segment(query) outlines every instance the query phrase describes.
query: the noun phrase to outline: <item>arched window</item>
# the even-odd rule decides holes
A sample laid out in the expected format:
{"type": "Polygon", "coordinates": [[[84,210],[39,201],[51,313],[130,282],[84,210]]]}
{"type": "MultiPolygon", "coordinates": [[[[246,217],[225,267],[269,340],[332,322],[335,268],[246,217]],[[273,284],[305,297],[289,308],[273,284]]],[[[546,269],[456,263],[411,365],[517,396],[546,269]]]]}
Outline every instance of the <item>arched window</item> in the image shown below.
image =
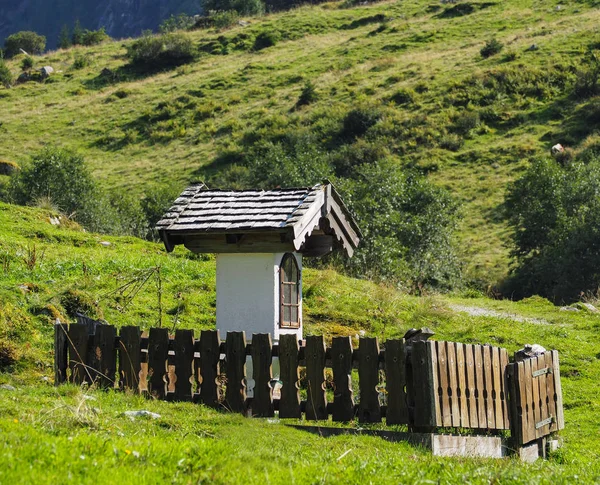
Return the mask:
{"type": "Polygon", "coordinates": [[[280,327],[285,328],[299,328],[300,324],[300,273],[296,259],[292,253],[286,253],[282,259],[280,267],[280,327]]]}

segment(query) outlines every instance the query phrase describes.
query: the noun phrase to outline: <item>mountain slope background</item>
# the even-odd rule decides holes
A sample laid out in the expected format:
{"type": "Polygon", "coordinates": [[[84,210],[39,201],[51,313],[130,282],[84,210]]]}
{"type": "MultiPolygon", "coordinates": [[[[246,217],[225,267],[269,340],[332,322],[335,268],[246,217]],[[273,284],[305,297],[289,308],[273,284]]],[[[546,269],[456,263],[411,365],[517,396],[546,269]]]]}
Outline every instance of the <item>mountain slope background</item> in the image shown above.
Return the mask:
{"type": "Polygon", "coordinates": [[[196,0],[110,0],[106,2],[65,0],[38,0],[6,1],[0,2],[0,40],[20,30],[32,30],[47,37],[47,48],[56,48],[61,28],[65,25],[71,29],[78,19],[84,29],[94,30],[104,27],[111,37],[122,38],[138,36],[146,29],[156,30],[162,21],[172,15],[183,13],[191,15],[201,13],[200,2],[196,0]]]}
{"type": "MultiPolygon", "coordinates": [[[[499,282],[509,270],[510,233],[502,212],[505,187],[522,173],[531,160],[547,156],[555,142],[578,150],[594,142],[600,119],[599,97],[581,99],[573,94],[579,71],[589,64],[589,53],[599,49],[599,10],[593,2],[548,2],[544,1],[466,2],[446,5],[417,0],[346,8],[339,4],[325,4],[247,20],[250,24],[223,30],[200,30],[188,33],[201,55],[193,62],[176,68],[141,72],[131,68],[125,53],[130,41],[108,42],[98,46],[51,52],[35,60],[37,66],[52,65],[57,72],[46,84],[28,83],[0,91],[0,158],[21,162],[48,143],[79,150],[91,165],[95,176],[108,188],[142,195],[149,186],[168,184],[184,185],[194,179],[204,179],[216,187],[234,186],[249,153],[262,143],[271,143],[298,132],[319,140],[319,149],[358,161],[371,153],[425,173],[435,183],[450,190],[462,204],[463,219],[457,235],[468,279],[482,287],[499,282]],[[374,113],[365,129],[350,140],[343,136],[349,113],[357,108],[362,113],[374,113]],[[296,105],[308,81],[313,84],[318,98],[307,106],[296,105]],[[505,46],[499,54],[484,58],[479,51],[494,37],[505,46]],[[256,49],[256,39],[265,34],[277,39],[271,47],[256,49]],[[104,68],[112,70],[110,76],[101,75],[104,68]]],[[[20,58],[8,63],[17,74],[20,58]]]]}

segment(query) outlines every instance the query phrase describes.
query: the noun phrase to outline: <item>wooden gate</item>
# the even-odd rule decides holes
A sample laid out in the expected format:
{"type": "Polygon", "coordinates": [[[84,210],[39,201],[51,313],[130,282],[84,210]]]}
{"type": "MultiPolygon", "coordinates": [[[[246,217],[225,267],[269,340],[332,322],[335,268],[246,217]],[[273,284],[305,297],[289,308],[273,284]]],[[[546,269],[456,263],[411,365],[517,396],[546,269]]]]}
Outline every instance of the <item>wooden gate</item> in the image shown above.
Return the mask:
{"type": "Polygon", "coordinates": [[[558,351],[549,351],[539,356],[510,364],[507,369],[508,388],[510,396],[511,416],[511,434],[519,446],[523,445],[548,435],[564,428],[564,419],[558,355],[558,351]]]}

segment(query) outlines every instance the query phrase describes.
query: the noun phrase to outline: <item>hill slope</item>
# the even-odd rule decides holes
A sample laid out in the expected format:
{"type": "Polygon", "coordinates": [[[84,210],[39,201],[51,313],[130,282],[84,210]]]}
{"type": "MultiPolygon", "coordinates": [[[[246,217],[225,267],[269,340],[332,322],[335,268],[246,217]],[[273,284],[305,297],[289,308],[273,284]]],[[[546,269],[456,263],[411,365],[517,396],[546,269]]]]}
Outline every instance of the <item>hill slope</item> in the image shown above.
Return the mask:
{"type": "MultiPolygon", "coordinates": [[[[508,269],[507,228],[500,212],[506,184],[517,177],[529,159],[546,155],[555,142],[577,147],[593,132],[600,110],[598,99],[576,99],[572,93],[577,71],[585,62],[588,49],[598,49],[598,10],[592,3],[566,2],[557,7],[538,1],[470,2],[446,6],[419,0],[390,2],[345,9],[333,3],[250,20],[250,24],[221,32],[199,31],[190,34],[203,53],[195,63],[158,73],[140,73],[126,68],[125,43],[114,42],[91,48],[50,53],[35,61],[61,71],[45,84],[27,84],[0,91],[0,157],[20,161],[47,142],[80,150],[92,165],[95,174],[107,186],[143,193],[150,184],[183,183],[226,173],[225,183],[230,184],[236,173],[226,168],[243,162],[246,152],[257,142],[304,129],[323,139],[324,149],[340,150],[338,135],[348,112],[357,105],[378,110],[379,119],[348,148],[358,154],[361,142],[381,148],[398,163],[420,169],[440,185],[449,188],[464,204],[464,220],[459,234],[468,277],[484,284],[497,282],[508,269]],[[306,107],[294,108],[304,85],[309,79],[315,86],[320,99],[306,107]],[[483,59],[479,51],[493,35],[505,45],[502,53],[483,59]],[[251,48],[260,32],[276,32],[277,45],[257,51],[251,48]],[[86,56],[88,67],[74,68],[74,58],[86,56]],[[113,78],[100,75],[103,68],[114,70],[113,78]]],[[[9,65],[16,73],[18,59],[9,65]]]]}

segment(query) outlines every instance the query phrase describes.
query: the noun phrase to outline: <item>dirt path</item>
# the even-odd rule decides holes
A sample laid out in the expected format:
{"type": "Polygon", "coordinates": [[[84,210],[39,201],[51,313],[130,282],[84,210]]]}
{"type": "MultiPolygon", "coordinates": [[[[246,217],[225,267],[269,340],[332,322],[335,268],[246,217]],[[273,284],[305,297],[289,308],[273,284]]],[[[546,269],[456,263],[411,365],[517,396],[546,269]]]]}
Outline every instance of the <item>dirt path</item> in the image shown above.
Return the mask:
{"type": "Polygon", "coordinates": [[[531,318],[520,316],[521,315],[505,312],[501,312],[494,310],[474,306],[470,306],[454,304],[450,304],[449,307],[454,311],[467,314],[471,316],[476,316],[498,318],[509,319],[514,321],[542,325],[546,325],[550,323],[546,320],[537,318],[531,318]]]}

